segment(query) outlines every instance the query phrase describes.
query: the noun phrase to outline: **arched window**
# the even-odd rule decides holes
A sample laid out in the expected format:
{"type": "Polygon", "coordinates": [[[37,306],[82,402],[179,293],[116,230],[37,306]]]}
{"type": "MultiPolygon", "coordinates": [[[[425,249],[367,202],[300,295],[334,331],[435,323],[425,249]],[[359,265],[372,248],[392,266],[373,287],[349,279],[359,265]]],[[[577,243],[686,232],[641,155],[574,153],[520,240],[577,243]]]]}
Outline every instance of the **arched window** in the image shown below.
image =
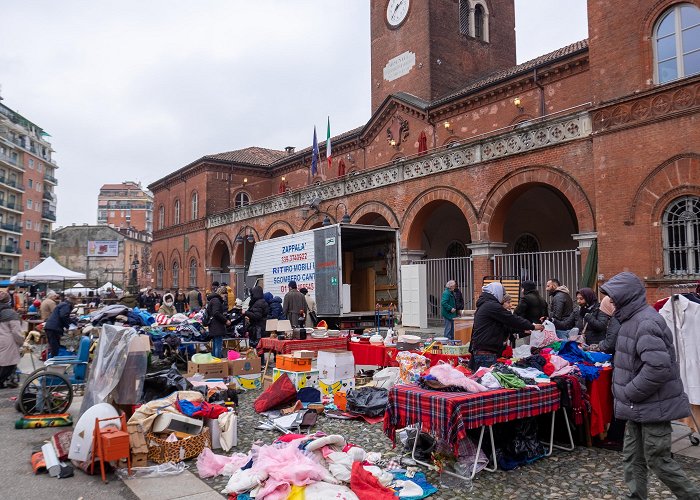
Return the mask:
{"type": "Polygon", "coordinates": [[[175,260],[172,265],[172,288],[175,289],[179,288],[179,263],[175,260]]]}
{"type": "Polygon", "coordinates": [[[469,35],[470,13],[470,9],[469,0],[459,0],[459,30],[460,34],[465,35],[469,35]]]}
{"type": "Polygon", "coordinates": [[[467,250],[465,246],[462,242],[458,241],[452,241],[448,246],[446,250],[446,257],[448,258],[463,257],[467,256],[467,250]]]}
{"type": "Polygon", "coordinates": [[[164,227],[165,210],[163,205],[159,205],[158,220],[158,229],[163,229],[164,227]]]}
{"type": "Polygon", "coordinates": [[[157,263],[156,278],[156,288],[158,289],[162,289],[163,287],[163,282],[164,266],[162,262],[157,263]]]}
{"type": "Polygon", "coordinates": [[[196,259],[192,259],[190,262],[189,267],[189,287],[193,288],[196,286],[197,276],[197,263],[196,259]]]}
{"type": "Polygon", "coordinates": [[[474,9],[474,37],[479,40],[486,41],[484,37],[485,35],[485,31],[484,27],[485,21],[485,14],[483,6],[481,4],[477,4],[474,9]]]}
{"type": "Polygon", "coordinates": [[[237,193],[235,197],[235,208],[239,208],[250,204],[250,199],[249,195],[245,192],[240,191],[242,192],[237,193]]]}
{"type": "Polygon", "coordinates": [[[191,220],[196,220],[198,217],[198,194],[196,191],[192,193],[191,200],[191,220]]]}
{"type": "Polygon", "coordinates": [[[666,276],[675,276],[700,275],[700,196],[685,196],[674,201],[668,206],[663,215],[663,238],[664,268],[666,276]]]}
{"type": "Polygon", "coordinates": [[[700,8],[686,3],[673,6],[662,14],[654,29],[654,49],[656,74],[655,78],[658,83],[664,83],[700,73],[700,8]]]}
{"type": "Polygon", "coordinates": [[[179,200],[175,200],[174,207],[174,224],[179,224],[180,222],[180,202],[179,200]]]}

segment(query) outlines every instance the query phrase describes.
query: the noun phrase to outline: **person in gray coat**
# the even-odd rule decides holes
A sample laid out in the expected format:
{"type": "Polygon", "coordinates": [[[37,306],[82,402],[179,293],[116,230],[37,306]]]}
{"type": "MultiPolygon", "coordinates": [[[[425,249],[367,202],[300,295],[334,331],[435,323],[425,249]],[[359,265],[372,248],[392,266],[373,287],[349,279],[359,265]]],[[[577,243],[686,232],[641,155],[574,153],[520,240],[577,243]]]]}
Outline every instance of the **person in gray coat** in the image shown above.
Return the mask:
{"type": "Polygon", "coordinates": [[[305,297],[298,291],[296,281],[290,281],[288,286],[289,290],[284,297],[283,304],[283,312],[294,328],[303,327],[308,310],[308,306],[305,297]],[[304,318],[301,322],[300,318],[304,318]]]}
{"type": "Polygon", "coordinates": [[[690,416],[689,402],[683,388],[671,333],[664,320],[646,301],[645,286],[635,274],[625,271],[616,275],[601,287],[601,291],[609,297],[615,309],[614,315],[620,323],[614,360],[613,387],[616,419],[627,420],[623,451],[623,464],[625,480],[630,491],[629,498],[646,499],[648,495],[647,469],[651,469],[658,477],[679,499],[700,499],[700,489],[691,483],[671,454],[671,421],[690,416]]]}

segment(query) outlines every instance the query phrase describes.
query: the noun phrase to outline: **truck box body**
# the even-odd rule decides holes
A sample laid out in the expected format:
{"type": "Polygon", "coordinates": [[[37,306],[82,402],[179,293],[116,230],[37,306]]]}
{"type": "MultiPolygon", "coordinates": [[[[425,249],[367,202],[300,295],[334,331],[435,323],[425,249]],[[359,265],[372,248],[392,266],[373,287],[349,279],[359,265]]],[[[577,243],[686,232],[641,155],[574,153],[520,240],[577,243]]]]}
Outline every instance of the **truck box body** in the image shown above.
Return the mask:
{"type": "Polygon", "coordinates": [[[281,298],[287,293],[289,281],[294,280],[299,288],[305,287],[316,301],[318,317],[339,318],[345,316],[362,316],[373,315],[377,302],[383,306],[399,304],[398,246],[396,229],[386,227],[345,224],[336,224],[259,242],[255,244],[248,272],[248,276],[261,276],[263,280],[263,290],[281,298]],[[350,285],[350,305],[346,303],[349,298],[343,296],[343,284],[350,285]]]}

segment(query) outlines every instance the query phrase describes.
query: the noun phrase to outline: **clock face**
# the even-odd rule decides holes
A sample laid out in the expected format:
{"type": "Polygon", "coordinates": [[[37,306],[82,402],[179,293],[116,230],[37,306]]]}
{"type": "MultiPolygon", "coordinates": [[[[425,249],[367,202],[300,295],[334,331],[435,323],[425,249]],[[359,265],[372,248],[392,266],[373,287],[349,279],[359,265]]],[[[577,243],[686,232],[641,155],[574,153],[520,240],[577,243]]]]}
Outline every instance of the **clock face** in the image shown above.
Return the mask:
{"type": "Polygon", "coordinates": [[[387,13],[386,15],[388,24],[393,28],[398,27],[405,19],[408,13],[409,7],[409,0],[389,0],[387,7],[387,13]]]}

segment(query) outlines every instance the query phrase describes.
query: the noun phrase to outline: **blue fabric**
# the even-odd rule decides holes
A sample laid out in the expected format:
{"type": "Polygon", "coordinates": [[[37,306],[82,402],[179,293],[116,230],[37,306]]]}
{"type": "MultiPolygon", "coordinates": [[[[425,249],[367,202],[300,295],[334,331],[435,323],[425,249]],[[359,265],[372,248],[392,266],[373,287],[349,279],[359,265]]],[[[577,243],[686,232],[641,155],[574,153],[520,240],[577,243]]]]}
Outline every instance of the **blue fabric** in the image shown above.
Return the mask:
{"type": "Polygon", "coordinates": [[[602,368],[581,363],[577,363],[576,365],[579,369],[583,378],[588,382],[594,380],[598,378],[602,369],[602,368]]]}
{"type": "Polygon", "coordinates": [[[223,357],[222,356],[223,340],[223,336],[217,336],[212,338],[212,356],[219,358],[223,357]]]}
{"type": "MultiPolygon", "coordinates": [[[[405,497],[401,497],[405,500],[419,500],[427,497],[437,492],[439,490],[427,481],[425,474],[421,472],[417,472],[413,478],[408,478],[403,472],[393,472],[394,476],[396,480],[409,481],[413,482],[423,489],[423,496],[405,497]]],[[[400,491],[400,490],[396,494],[397,497],[400,491]]]]}
{"type": "Polygon", "coordinates": [[[444,336],[451,340],[454,340],[454,323],[453,319],[444,318],[445,323],[444,328],[444,336]]]}
{"type": "Polygon", "coordinates": [[[306,387],[299,390],[297,394],[297,399],[303,403],[315,403],[321,401],[321,395],[320,391],[314,388],[310,387],[306,387]]]}
{"type": "Polygon", "coordinates": [[[594,363],[599,363],[597,362],[603,363],[611,360],[612,359],[612,355],[607,353],[601,352],[594,352],[591,351],[587,352],[588,357],[592,359],[594,363]]]}
{"type": "Polygon", "coordinates": [[[201,406],[195,405],[191,401],[187,400],[179,400],[178,402],[181,412],[187,416],[191,416],[197,411],[201,409],[201,406]]]}

